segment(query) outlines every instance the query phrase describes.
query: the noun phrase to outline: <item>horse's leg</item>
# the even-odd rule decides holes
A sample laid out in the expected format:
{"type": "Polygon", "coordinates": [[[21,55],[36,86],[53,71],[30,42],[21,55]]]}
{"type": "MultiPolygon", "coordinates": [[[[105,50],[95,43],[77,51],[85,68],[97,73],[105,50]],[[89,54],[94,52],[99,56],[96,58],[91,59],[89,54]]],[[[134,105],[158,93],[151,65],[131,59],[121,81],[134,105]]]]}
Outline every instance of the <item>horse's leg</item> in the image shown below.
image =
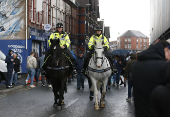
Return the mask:
{"type": "Polygon", "coordinates": [[[98,103],[98,96],[97,83],[96,79],[92,78],[91,79],[94,89],[95,101],[95,108],[93,109],[98,110],[100,109],[98,103]]]}
{"type": "Polygon", "coordinates": [[[100,104],[101,107],[105,107],[105,98],[106,92],[106,88],[108,81],[108,79],[106,78],[103,83],[102,91],[101,95],[100,104]]]}
{"type": "Polygon", "coordinates": [[[62,110],[62,104],[64,93],[65,82],[62,81],[60,86],[61,86],[59,90],[60,96],[59,97],[58,110],[62,110]]]}
{"type": "Polygon", "coordinates": [[[53,107],[56,108],[57,108],[58,104],[58,102],[57,102],[59,98],[59,96],[57,86],[54,86],[53,84],[53,88],[54,98],[54,103],[53,107]]]}

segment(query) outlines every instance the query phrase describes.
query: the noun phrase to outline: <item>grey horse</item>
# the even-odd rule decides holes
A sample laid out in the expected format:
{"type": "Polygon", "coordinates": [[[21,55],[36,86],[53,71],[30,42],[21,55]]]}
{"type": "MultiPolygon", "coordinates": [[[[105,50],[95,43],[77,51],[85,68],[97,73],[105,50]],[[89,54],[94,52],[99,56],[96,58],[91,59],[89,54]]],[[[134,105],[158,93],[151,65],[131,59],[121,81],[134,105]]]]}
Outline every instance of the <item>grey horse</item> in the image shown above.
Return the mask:
{"type": "Polygon", "coordinates": [[[94,91],[95,99],[95,105],[94,109],[99,111],[100,107],[105,107],[105,103],[106,87],[108,82],[108,78],[111,76],[112,72],[110,64],[107,58],[105,57],[104,52],[103,46],[103,42],[95,42],[94,46],[95,46],[94,50],[95,50],[93,55],[89,62],[88,67],[86,71],[87,74],[90,79],[91,79],[92,83],[92,87],[94,91]],[[102,82],[102,92],[100,102],[100,106],[99,108],[98,99],[98,93],[100,89],[100,85],[102,82]]]}

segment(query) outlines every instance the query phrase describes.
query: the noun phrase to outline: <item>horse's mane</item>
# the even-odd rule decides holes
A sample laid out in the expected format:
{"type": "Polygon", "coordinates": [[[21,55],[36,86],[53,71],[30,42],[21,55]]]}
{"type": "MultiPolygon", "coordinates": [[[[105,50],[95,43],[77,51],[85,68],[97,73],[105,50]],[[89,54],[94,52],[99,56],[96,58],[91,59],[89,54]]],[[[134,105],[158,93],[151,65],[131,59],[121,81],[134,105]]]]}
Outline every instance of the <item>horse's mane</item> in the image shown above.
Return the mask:
{"type": "Polygon", "coordinates": [[[58,65],[61,67],[67,65],[68,65],[68,61],[64,54],[62,53],[64,53],[62,47],[61,49],[59,42],[61,41],[59,39],[55,39],[51,41],[51,47],[50,45],[51,53],[52,57],[50,59],[49,66],[54,67],[54,63],[55,65],[57,60],[58,62],[58,59],[60,64],[58,65]]]}
{"type": "Polygon", "coordinates": [[[103,48],[103,42],[95,42],[95,47],[99,48],[103,48]]]}

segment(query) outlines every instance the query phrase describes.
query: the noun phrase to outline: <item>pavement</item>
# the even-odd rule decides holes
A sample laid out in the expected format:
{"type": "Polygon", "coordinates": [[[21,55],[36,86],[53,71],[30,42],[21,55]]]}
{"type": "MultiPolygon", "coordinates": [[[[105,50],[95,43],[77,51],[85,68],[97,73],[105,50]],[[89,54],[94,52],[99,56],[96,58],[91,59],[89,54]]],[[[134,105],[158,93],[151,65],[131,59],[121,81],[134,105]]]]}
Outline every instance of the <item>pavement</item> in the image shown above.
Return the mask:
{"type": "Polygon", "coordinates": [[[0,86],[0,93],[5,92],[12,91],[10,90],[17,89],[19,87],[23,87],[21,86],[25,85],[25,80],[27,76],[27,74],[19,74],[18,76],[17,85],[13,86],[15,88],[7,89],[6,90],[5,80],[1,81],[0,86]]]}
{"type": "MultiPolygon", "coordinates": [[[[53,107],[54,99],[54,95],[52,91],[52,88],[48,88],[47,86],[43,87],[41,85],[41,81],[37,84],[35,88],[30,88],[30,87],[26,85],[22,85],[16,86],[17,87],[11,89],[7,92],[0,93],[0,117],[134,117],[134,105],[133,107],[134,102],[126,102],[127,94],[127,87],[120,86],[118,87],[111,87],[111,90],[106,93],[106,104],[105,108],[101,108],[100,110],[94,110],[94,100],[89,100],[89,92],[87,80],[86,78],[85,83],[85,89],[83,90],[76,90],[76,84],[77,86],[76,80],[74,80],[70,83],[68,83],[68,93],[65,94],[65,105],[64,105],[62,110],[60,111],[54,108],[53,107]]],[[[22,83],[25,79],[23,77],[21,81],[22,83]]],[[[18,83],[20,82],[18,79],[18,83]]]]}

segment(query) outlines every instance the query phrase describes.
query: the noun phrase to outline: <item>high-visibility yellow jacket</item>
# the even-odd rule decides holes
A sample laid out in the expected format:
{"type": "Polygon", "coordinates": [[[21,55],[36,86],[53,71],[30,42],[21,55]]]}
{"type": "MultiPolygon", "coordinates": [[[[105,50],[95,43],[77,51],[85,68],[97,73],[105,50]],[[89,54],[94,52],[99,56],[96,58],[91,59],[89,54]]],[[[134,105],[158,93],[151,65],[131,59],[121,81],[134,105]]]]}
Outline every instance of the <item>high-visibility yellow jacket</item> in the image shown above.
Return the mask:
{"type": "Polygon", "coordinates": [[[60,39],[60,47],[64,46],[65,44],[67,47],[68,48],[69,47],[71,42],[70,41],[69,37],[67,33],[61,33],[61,34],[57,32],[56,33],[52,33],[50,36],[49,41],[48,39],[49,48],[51,44],[50,39],[60,39]]]}
{"type": "Polygon", "coordinates": [[[109,48],[109,43],[106,37],[104,35],[104,39],[101,38],[103,38],[102,33],[99,37],[95,35],[91,36],[91,37],[88,44],[89,49],[92,49],[92,45],[94,45],[95,40],[96,42],[100,42],[104,41],[104,45],[102,45],[107,47],[108,50],[109,48]]]}

